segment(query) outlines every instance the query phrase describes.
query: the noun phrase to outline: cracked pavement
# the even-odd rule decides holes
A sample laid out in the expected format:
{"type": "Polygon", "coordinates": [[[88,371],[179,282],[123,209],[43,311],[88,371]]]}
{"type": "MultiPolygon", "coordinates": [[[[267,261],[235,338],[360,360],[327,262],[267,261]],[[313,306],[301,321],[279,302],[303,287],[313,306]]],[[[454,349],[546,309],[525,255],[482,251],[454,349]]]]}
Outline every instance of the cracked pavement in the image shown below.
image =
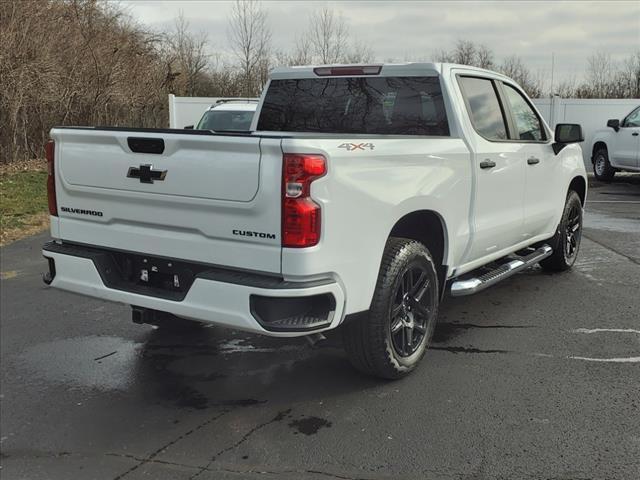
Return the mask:
{"type": "Polygon", "coordinates": [[[619,175],[612,184],[591,185],[582,248],[576,268],[568,273],[548,276],[535,267],[472,297],[445,300],[432,348],[415,374],[398,382],[383,382],[362,376],[351,368],[341,350],[339,334],[331,335],[326,343],[312,350],[304,339],[271,339],[215,328],[173,333],[131,323],[129,308],[50,289],[39,280],[45,265],[39,249],[47,234],[28,238],[2,249],[1,317],[0,476],[4,479],[272,479],[632,479],[640,476],[640,175],[619,175]]]}

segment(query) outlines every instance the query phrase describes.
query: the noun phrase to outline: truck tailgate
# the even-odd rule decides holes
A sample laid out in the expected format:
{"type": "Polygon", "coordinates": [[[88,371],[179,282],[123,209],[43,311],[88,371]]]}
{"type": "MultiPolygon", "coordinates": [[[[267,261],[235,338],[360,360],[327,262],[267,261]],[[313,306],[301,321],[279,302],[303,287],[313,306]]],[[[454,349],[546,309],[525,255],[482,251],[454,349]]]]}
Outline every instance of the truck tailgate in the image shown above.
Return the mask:
{"type": "Polygon", "coordinates": [[[247,135],[217,135],[198,132],[154,131],[130,131],[118,129],[100,129],[54,128],[51,135],[55,143],[56,194],[59,219],[54,235],[62,240],[209,264],[277,273],[281,271],[281,246],[280,237],[282,153],[279,139],[247,135]]]}

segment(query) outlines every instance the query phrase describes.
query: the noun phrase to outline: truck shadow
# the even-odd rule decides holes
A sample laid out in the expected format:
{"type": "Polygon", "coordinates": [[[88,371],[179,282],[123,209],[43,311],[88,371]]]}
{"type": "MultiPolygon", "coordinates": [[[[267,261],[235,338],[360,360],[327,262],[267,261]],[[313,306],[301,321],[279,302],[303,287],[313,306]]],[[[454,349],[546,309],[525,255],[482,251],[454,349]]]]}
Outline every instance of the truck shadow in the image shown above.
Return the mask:
{"type": "Polygon", "coordinates": [[[640,186],[640,174],[636,173],[617,173],[615,177],[607,182],[600,181],[591,175],[589,175],[589,188],[612,187],[618,185],[629,185],[640,186]]]}
{"type": "MultiPolygon", "coordinates": [[[[142,338],[134,368],[134,376],[145,401],[161,404],[170,404],[181,408],[204,409],[212,407],[252,405],[265,402],[288,403],[345,395],[357,391],[365,394],[376,394],[388,388],[389,382],[363,375],[351,366],[342,348],[340,330],[327,333],[327,341],[314,348],[303,338],[272,338],[214,327],[204,327],[177,332],[160,329],[149,329],[142,338]]],[[[519,322],[518,308],[510,301],[513,291],[517,290],[521,296],[537,298],[540,283],[525,277],[538,276],[545,283],[551,281],[536,268],[528,270],[510,280],[510,285],[496,286],[490,294],[480,294],[470,298],[446,299],[441,306],[439,320],[431,344],[434,350],[459,350],[461,346],[472,348],[478,339],[494,332],[505,332],[509,329],[528,329],[534,327],[519,322]]],[[[408,378],[421,375],[419,370],[408,378]]],[[[423,363],[429,363],[429,354],[423,363]]]]}
{"type": "Polygon", "coordinates": [[[178,333],[160,329],[150,330],[143,343],[136,362],[134,376],[142,394],[148,402],[174,405],[182,408],[201,409],[224,406],[247,406],[266,402],[287,403],[340,395],[379,387],[382,383],[359,373],[352,368],[342,350],[339,335],[333,334],[321,346],[312,348],[304,338],[282,339],[265,337],[215,328],[202,328],[178,333]]]}

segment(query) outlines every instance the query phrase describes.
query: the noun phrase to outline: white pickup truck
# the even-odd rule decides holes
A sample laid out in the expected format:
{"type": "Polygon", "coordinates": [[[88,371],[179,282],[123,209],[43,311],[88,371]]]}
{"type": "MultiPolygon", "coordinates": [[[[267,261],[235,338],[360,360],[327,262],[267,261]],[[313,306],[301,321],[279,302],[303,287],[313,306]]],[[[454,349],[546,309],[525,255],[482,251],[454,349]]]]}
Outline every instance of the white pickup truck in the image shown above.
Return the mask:
{"type": "Polygon", "coordinates": [[[611,181],[617,171],[640,172],[640,105],[621,120],[611,118],[607,123],[607,129],[597,131],[593,136],[591,149],[594,174],[599,181],[611,181]]]}
{"type": "Polygon", "coordinates": [[[42,250],[50,265],[44,281],[54,287],[133,306],[134,321],[154,324],[185,319],[281,337],[312,335],[341,326],[346,351],[355,367],[382,378],[398,378],[410,372],[423,356],[434,330],[440,301],[446,290],[455,296],[472,294],[537,262],[550,271],[570,269],[578,254],[587,184],[581,149],[581,126],[561,123],[553,134],[519,86],[507,77],[485,70],[451,64],[398,64],[284,68],[273,72],[258,105],[250,133],[223,134],[204,131],[75,127],[53,127],[47,149],[52,240],[42,250]]]}

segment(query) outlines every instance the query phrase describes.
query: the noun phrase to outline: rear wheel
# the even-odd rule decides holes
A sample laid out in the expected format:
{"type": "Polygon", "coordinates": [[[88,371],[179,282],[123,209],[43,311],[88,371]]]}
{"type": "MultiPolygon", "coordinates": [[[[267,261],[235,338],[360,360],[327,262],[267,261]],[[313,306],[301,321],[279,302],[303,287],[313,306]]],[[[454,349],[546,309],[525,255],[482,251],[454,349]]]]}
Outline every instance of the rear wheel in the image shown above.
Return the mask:
{"type": "Polygon", "coordinates": [[[610,164],[608,157],[608,152],[606,148],[601,148],[596,151],[594,155],[594,162],[593,164],[594,174],[597,179],[601,181],[610,181],[614,176],[616,171],[610,164]]]}
{"type": "Polygon", "coordinates": [[[569,191],[566,199],[565,206],[561,220],[555,235],[549,243],[553,249],[552,255],[541,261],[540,264],[542,268],[548,271],[565,271],[572,267],[577,258],[581,240],[583,215],[582,204],[579,195],[574,191],[569,191]]]}
{"type": "Polygon", "coordinates": [[[434,262],[428,249],[422,244],[413,240],[401,238],[390,238],[386,245],[375,291],[368,317],[345,325],[343,331],[345,349],[353,365],[365,373],[388,379],[400,378],[411,372],[422,358],[433,334],[437,316],[439,299],[438,288],[438,279],[434,262]]]}

